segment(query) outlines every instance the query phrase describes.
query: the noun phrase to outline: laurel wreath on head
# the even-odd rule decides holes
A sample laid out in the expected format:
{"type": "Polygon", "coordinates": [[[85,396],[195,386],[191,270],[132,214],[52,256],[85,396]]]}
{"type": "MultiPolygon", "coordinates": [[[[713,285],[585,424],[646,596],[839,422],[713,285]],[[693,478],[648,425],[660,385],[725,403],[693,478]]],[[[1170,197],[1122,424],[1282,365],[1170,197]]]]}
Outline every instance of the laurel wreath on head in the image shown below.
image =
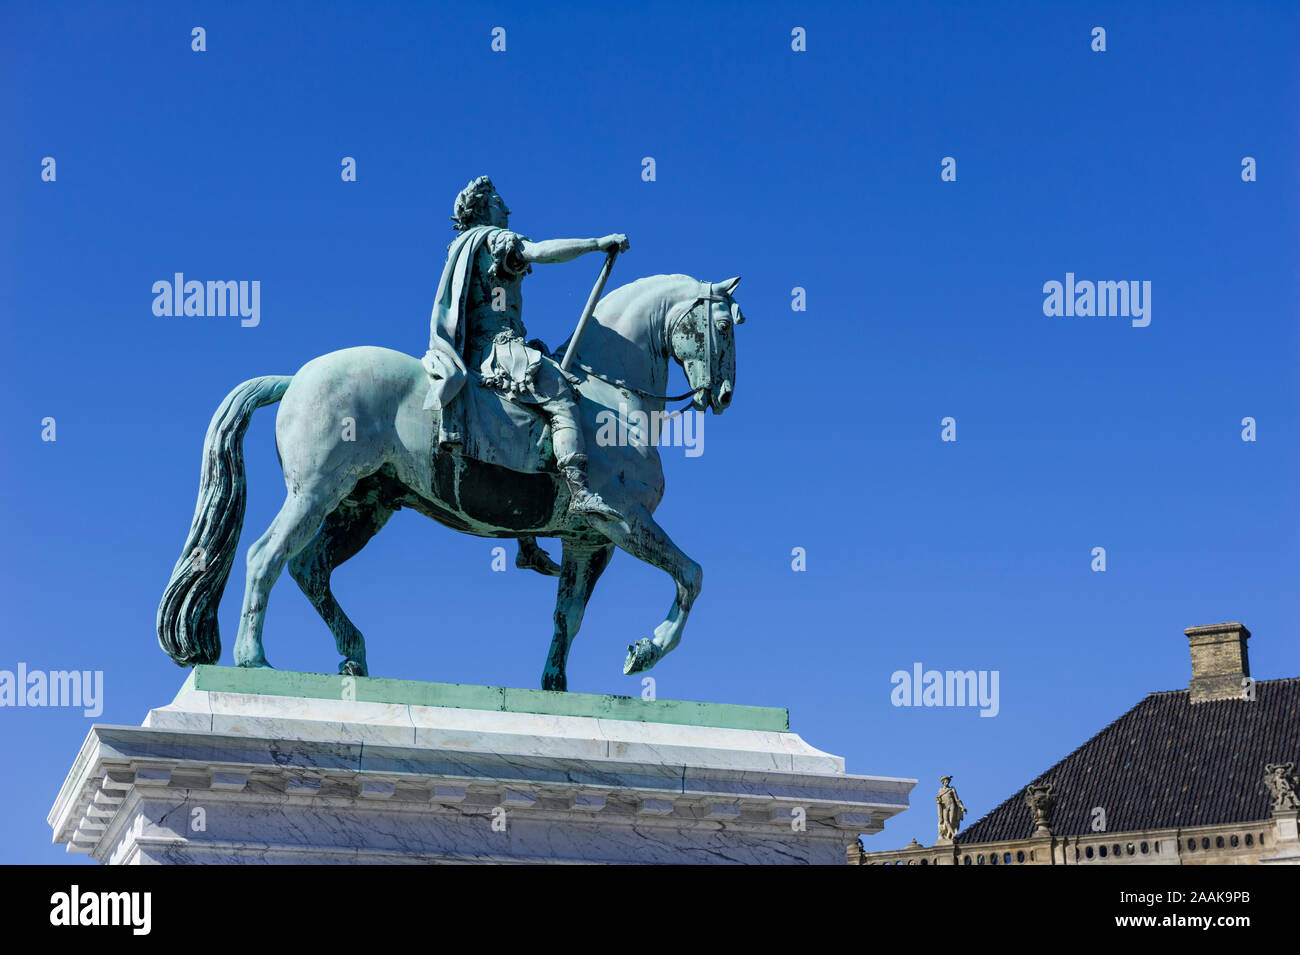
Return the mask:
{"type": "Polygon", "coordinates": [[[455,200],[452,221],[457,231],[465,231],[482,221],[484,208],[495,189],[490,177],[483,175],[473,180],[460,192],[455,200]]]}

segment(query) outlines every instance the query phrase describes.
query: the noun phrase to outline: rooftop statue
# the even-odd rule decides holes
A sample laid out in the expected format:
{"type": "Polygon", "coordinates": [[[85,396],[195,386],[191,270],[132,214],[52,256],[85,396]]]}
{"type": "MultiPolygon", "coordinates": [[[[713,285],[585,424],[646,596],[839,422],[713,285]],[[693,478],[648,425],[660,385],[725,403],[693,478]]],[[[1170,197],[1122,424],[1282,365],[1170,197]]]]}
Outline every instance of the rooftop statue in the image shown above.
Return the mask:
{"type": "Polygon", "coordinates": [[[1300,809],[1300,779],[1295,770],[1296,765],[1294,761],[1266,765],[1265,785],[1271,797],[1271,809],[1275,814],[1300,809]]]}
{"type": "Polygon", "coordinates": [[[552,639],[540,682],[544,689],[565,690],[567,657],[593,590],[617,547],[665,571],[674,580],[676,595],[664,622],[628,647],[623,673],[645,672],[676,647],[701,584],[702,571],[652,518],[665,490],[660,457],[653,440],[601,446],[594,439],[599,414],[663,413],[666,402],[688,397],[697,412],[723,413],[735,392],[735,326],[745,319],[732,296],[739,278],[713,284],[680,274],[644,277],[599,297],[616,256],[630,247],[625,235],[534,242],[507,229],[509,211],[487,177],[478,177],[457,196],[452,220],[460,235],[451,243],[433,308],[429,349],[423,360],[385,348],[361,345],[310,360],[296,374],[255,377],[235,387],[216,410],[205,437],[198,502],[189,535],[158,610],[158,642],[179,666],[219,662],[221,647],[216,612],[236,553],[246,502],[242,441],[255,409],[279,402],[275,437],[287,488],[286,500],[267,532],[248,549],[246,586],[234,653],[237,666],[269,667],[261,638],[270,589],[286,567],[335,636],[342,674],[368,675],[364,638],[330,592],[331,572],[362,549],[396,510],[406,506],[460,532],[519,541],[517,565],[559,578],[552,639]],[[555,354],[527,336],[522,321],[522,281],[533,265],[566,262],[593,251],[606,252],[604,267],[573,335],[555,354]],[[666,396],[670,358],[682,365],[691,390],[680,396],[666,396]],[[563,553],[558,565],[537,545],[537,537],[559,538],[563,553]]]}
{"type": "Polygon", "coordinates": [[[950,786],[952,776],[942,776],[941,787],[936,796],[938,811],[938,839],[940,843],[951,843],[957,835],[961,821],[967,811],[957,794],[956,789],[950,786]]]}
{"type": "Polygon", "coordinates": [[[1029,807],[1034,827],[1034,836],[1051,835],[1051,816],[1058,798],[1052,783],[1030,784],[1025,791],[1025,804],[1029,807]]]}

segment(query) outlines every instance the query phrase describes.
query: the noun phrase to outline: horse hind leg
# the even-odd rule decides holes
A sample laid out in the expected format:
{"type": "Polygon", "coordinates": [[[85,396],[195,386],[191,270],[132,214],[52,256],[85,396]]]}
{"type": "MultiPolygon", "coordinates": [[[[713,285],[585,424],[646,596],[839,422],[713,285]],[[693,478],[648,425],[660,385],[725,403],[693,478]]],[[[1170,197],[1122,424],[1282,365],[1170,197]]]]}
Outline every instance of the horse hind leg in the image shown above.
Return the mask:
{"type": "Polygon", "coordinates": [[[345,613],[332,593],[330,582],[333,571],[360,551],[379,532],[395,510],[381,505],[373,494],[359,495],[355,492],[326,517],[319,531],[306,547],[289,561],[289,572],[335,636],[338,653],[345,659],[338,665],[341,675],[368,676],[365,645],[362,634],[345,613]]]}
{"type": "Polygon", "coordinates": [[[247,576],[238,637],[235,646],[235,665],[246,667],[269,667],[263,648],[262,635],[269,594],[288,560],[302,550],[316,533],[326,515],[335,507],[342,496],[326,497],[308,492],[291,492],[265,534],[249,548],[247,556],[247,576]]]}

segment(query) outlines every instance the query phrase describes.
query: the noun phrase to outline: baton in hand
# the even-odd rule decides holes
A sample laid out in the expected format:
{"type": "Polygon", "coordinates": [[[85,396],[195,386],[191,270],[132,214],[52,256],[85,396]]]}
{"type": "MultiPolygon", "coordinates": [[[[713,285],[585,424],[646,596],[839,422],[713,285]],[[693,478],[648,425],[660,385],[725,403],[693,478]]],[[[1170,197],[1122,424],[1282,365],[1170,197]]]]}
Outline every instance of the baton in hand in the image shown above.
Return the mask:
{"type": "Polygon", "coordinates": [[[574,333],[571,339],[560,364],[561,371],[568,372],[576,356],[578,347],[611,271],[615,259],[620,251],[616,246],[608,254],[595,285],[592,290],[574,333]]]}

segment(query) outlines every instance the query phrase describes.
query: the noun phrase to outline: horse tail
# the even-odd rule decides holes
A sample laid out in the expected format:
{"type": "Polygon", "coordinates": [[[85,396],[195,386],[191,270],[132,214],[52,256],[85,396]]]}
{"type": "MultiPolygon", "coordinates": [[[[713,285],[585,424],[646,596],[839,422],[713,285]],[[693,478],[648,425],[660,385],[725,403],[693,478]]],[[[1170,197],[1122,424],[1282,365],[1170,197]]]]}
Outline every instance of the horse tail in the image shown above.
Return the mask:
{"type": "Polygon", "coordinates": [[[277,375],[250,379],[235,387],[221,403],[212,418],[206,433],[197,505],[186,542],[158,608],[157,630],[160,647],[181,667],[219,662],[221,647],[216,612],[232,566],[243,523],[247,498],[242,442],[255,409],[280,401],[293,377],[277,375]]]}

